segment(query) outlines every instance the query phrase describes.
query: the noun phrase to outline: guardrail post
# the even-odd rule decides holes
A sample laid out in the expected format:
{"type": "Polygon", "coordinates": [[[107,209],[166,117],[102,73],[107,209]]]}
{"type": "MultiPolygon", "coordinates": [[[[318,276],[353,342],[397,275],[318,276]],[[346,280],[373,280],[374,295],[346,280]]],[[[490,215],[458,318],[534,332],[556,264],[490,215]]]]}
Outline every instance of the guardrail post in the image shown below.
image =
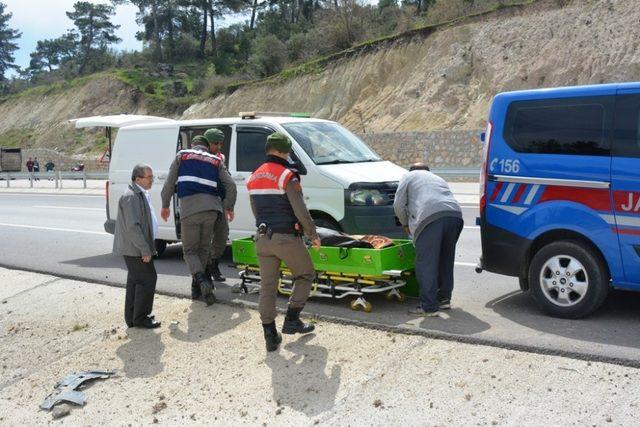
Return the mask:
{"type": "Polygon", "coordinates": [[[6,182],[7,180],[6,185],[8,189],[10,186],[10,182],[11,178],[9,173],[7,173],[6,176],[6,182]]]}
{"type": "Polygon", "coordinates": [[[55,174],[55,188],[58,189],[59,182],[60,178],[60,171],[56,171],[55,174]]]}
{"type": "Polygon", "coordinates": [[[63,187],[63,176],[62,172],[60,172],[59,179],[59,189],[62,189],[63,187]]]}
{"type": "Polygon", "coordinates": [[[87,187],[87,176],[86,171],[83,171],[83,188],[86,189],[87,187]]]}
{"type": "Polygon", "coordinates": [[[33,173],[31,173],[33,172],[29,173],[30,187],[31,188],[33,188],[33,173]]]}

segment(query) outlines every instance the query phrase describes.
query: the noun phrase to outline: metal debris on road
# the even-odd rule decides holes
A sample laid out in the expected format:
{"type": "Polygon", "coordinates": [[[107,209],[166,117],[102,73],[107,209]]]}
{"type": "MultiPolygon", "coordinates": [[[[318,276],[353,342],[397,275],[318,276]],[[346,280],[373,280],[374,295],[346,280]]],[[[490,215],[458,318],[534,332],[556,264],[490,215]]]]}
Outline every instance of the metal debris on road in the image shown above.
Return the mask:
{"type": "Polygon", "coordinates": [[[86,403],[86,399],[84,393],[75,389],[82,386],[85,382],[97,379],[106,379],[116,374],[115,371],[86,371],[84,372],[74,373],[67,376],[55,385],[55,391],[46,398],[40,406],[41,409],[50,410],[57,404],[61,402],[69,402],[77,405],[82,406],[86,403]]]}

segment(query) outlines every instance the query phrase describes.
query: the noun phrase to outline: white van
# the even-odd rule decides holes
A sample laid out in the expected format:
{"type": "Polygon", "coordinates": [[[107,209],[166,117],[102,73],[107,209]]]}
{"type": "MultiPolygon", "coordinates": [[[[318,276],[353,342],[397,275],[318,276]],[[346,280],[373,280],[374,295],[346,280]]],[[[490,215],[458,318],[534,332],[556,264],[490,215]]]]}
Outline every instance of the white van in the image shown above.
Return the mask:
{"type": "MultiPolygon", "coordinates": [[[[276,130],[287,134],[293,141],[292,161],[296,163],[301,174],[306,204],[317,225],[343,231],[350,234],[379,234],[398,238],[404,234],[395,218],[392,205],[398,182],[406,170],[388,161],[384,161],[357,137],[335,122],[293,115],[243,113],[237,118],[190,120],[174,120],[157,117],[125,115],[88,117],[74,120],[76,128],[104,126],[111,142],[111,128],[119,128],[110,156],[109,177],[106,190],[107,214],[105,230],[110,233],[114,232],[118,201],[130,182],[130,174],[135,164],[143,162],[152,166],[156,180],[151,191],[151,198],[158,217],[161,206],[160,192],[177,151],[189,147],[193,137],[212,127],[218,128],[226,134],[222,150],[228,169],[238,188],[238,197],[235,209],[235,219],[230,224],[230,240],[246,237],[255,232],[255,220],[251,211],[246,183],[250,175],[265,159],[264,149],[267,136],[276,130]]],[[[180,240],[179,212],[174,201],[173,216],[168,222],[160,221],[157,245],[159,254],[165,249],[166,244],[180,240]]]]}

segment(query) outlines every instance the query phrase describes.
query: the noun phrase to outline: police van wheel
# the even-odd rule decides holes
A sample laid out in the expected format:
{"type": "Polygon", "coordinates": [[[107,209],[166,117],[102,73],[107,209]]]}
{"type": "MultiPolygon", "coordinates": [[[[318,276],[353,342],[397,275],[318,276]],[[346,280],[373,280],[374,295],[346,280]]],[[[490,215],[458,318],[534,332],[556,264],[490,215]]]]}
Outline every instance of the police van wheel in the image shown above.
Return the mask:
{"type": "Polygon", "coordinates": [[[156,239],[154,242],[155,249],[157,253],[157,258],[161,257],[163,253],[164,253],[167,246],[167,241],[163,240],[156,239]]]}
{"type": "Polygon", "coordinates": [[[566,318],[580,318],[588,315],[601,306],[607,295],[609,288],[609,278],[605,264],[600,255],[585,245],[575,241],[567,241],[552,242],[539,250],[532,259],[529,270],[529,285],[534,297],[543,310],[552,316],[566,318]]]}

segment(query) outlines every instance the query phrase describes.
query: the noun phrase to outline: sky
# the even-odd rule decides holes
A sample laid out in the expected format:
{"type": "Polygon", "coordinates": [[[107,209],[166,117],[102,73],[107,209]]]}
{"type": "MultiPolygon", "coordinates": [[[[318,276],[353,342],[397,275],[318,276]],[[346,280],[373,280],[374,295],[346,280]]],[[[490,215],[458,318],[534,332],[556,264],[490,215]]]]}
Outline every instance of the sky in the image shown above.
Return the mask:
{"type": "MultiPolygon", "coordinates": [[[[13,13],[9,26],[22,32],[22,37],[16,41],[20,49],[14,52],[15,63],[23,68],[29,65],[30,59],[30,53],[34,51],[38,40],[57,38],[73,27],[72,21],[67,17],[65,12],[73,10],[73,4],[78,0],[0,0],[6,6],[5,11],[13,13]]],[[[135,33],[141,29],[135,22],[137,8],[130,4],[116,7],[116,14],[112,19],[113,23],[121,26],[116,33],[123,41],[113,46],[116,50],[141,50],[143,43],[135,39],[135,33]]],[[[108,0],[85,0],[95,4],[101,3],[110,4],[108,0]]],[[[239,18],[229,18],[229,23],[221,22],[221,26],[230,25],[233,21],[237,22],[239,18]]]]}

